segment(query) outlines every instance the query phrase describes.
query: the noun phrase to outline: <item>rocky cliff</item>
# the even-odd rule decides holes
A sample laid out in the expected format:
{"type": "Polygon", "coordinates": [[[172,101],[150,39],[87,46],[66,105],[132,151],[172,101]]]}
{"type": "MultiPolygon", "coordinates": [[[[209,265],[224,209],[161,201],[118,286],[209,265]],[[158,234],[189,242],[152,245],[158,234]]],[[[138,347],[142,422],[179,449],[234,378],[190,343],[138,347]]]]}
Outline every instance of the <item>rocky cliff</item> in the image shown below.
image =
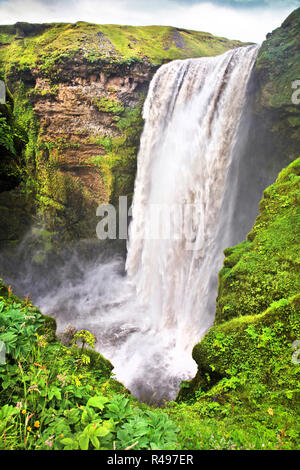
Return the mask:
{"type": "MultiPolygon", "coordinates": [[[[300,78],[299,62],[299,32],[300,10],[296,10],[279,28],[270,34],[260,50],[249,88],[248,107],[243,123],[244,138],[240,156],[242,164],[238,169],[241,208],[248,196],[247,191],[259,169],[261,178],[258,188],[265,188],[268,180],[286,165],[275,182],[265,191],[254,227],[244,242],[225,251],[224,267],[220,273],[215,325],[194,348],[193,356],[198,365],[198,375],[190,382],[183,382],[177,403],[169,403],[166,412],[173,417],[180,429],[179,441],[181,449],[299,449],[299,365],[293,341],[299,340],[299,267],[296,248],[299,236],[299,183],[300,173],[299,152],[299,130],[300,106],[292,102],[292,83],[300,78]]],[[[10,169],[24,168],[27,175],[12,179],[1,195],[0,217],[6,221],[19,209],[16,224],[24,213],[24,201],[33,200],[40,217],[51,231],[61,232],[62,237],[74,237],[73,226],[78,237],[86,236],[94,230],[93,216],[96,203],[115,199],[120,194],[131,194],[139,134],[142,128],[141,107],[149,82],[158,65],[166,60],[219,53],[237,44],[203,34],[170,28],[139,28],[100,26],[78,23],[74,25],[18,25],[0,28],[0,55],[2,72],[15,97],[14,118],[11,114],[12,103],[3,112],[9,135],[14,136],[15,123],[26,130],[28,142],[23,154],[25,139],[16,153],[24,156],[25,163],[18,164],[11,146],[16,150],[13,136],[1,149],[11,163],[2,170],[8,180],[10,169]],[[19,205],[12,202],[8,213],[8,195],[19,194],[19,205]]],[[[20,235],[10,227],[6,231],[14,241],[20,235]]]]}
{"type": "Polygon", "coordinates": [[[238,191],[231,203],[234,207],[232,226],[239,227],[236,231],[236,236],[232,243],[238,243],[245,238],[245,234],[249,231],[257,215],[258,205],[265,188],[275,181],[280,170],[299,157],[300,139],[300,105],[293,101],[293,96],[297,90],[293,88],[293,84],[300,78],[300,63],[299,58],[300,38],[299,34],[300,20],[300,8],[287,18],[281,26],[267,36],[259,51],[256,63],[249,81],[247,99],[240,125],[233,172],[233,185],[237,180],[238,191]]]}
{"type": "MultiPolygon", "coordinates": [[[[242,44],[237,41],[231,41],[204,33],[168,27],[151,27],[103,26],[79,22],[75,24],[53,24],[35,25],[23,23],[0,27],[0,69],[15,97],[15,115],[27,131],[29,141],[25,150],[26,186],[33,198],[39,220],[43,227],[58,240],[78,239],[95,236],[96,218],[95,213],[97,204],[110,201],[116,203],[119,195],[132,196],[140,134],[143,126],[142,107],[151,78],[159,65],[173,59],[215,55],[242,44]]],[[[14,240],[23,235],[11,226],[4,238],[14,240]]],[[[5,199],[9,199],[8,195],[2,195],[2,206],[6,209],[5,199]]]]}

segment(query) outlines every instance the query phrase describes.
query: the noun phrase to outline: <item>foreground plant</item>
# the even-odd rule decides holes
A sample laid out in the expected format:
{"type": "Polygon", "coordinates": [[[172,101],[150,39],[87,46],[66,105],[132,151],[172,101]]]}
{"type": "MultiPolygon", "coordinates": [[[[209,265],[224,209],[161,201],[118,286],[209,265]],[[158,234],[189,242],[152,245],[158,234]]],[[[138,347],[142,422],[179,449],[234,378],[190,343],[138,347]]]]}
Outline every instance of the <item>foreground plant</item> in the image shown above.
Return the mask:
{"type": "Polygon", "coordinates": [[[66,347],[56,340],[52,330],[49,326],[50,320],[42,316],[28,301],[22,302],[7,291],[9,295],[1,297],[0,306],[0,338],[7,346],[6,364],[0,364],[0,449],[46,449],[65,450],[78,449],[82,450],[95,449],[166,449],[175,448],[177,439],[177,428],[164,412],[158,411],[150,411],[146,405],[138,407],[136,402],[128,393],[126,389],[112,378],[112,365],[98,353],[89,348],[95,347],[96,338],[88,331],[82,330],[74,334],[72,347],[66,347]]]}

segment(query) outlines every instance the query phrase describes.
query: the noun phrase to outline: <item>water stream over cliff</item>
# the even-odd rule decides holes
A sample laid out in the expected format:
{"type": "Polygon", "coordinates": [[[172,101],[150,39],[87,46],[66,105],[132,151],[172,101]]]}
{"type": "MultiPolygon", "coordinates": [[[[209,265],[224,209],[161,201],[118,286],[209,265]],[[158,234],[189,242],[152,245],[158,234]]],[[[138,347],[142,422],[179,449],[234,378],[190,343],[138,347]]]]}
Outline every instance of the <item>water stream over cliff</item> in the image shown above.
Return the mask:
{"type": "MultiPolygon", "coordinates": [[[[224,204],[224,195],[229,193],[232,182],[229,176],[235,146],[239,136],[237,131],[245,100],[247,86],[258,51],[257,45],[232,50],[218,57],[174,61],[161,67],[153,78],[144,107],[145,125],[141,140],[132,211],[126,268],[126,275],[122,275],[122,260],[95,262],[84,267],[79,277],[61,274],[61,286],[33,300],[43,312],[57,317],[60,330],[69,324],[92,331],[98,338],[97,349],[114,364],[116,377],[139,398],[170,399],[175,397],[181,381],[193,377],[197,369],[190,353],[194,345],[213,323],[217,291],[217,275],[222,265],[223,249],[230,244],[235,227],[229,224],[232,210],[231,204],[224,204]]],[[[79,266],[75,259],[69,265],[79,266]]]]}
{"type": "Polygon", "coordinates": [[[175,61],[161,67],[153,78],[144,108],[145,125],[139,154],[126,266],[127,276],[120,279],[110,263],[101,267],[102,276],[97,268],[88,274],[86,281],[93,297],[98,289],[90,290],[96,276],[103,277],[102,295],[97,309],[81,320],[81,327],[90,327],[99,337],[99,350],[114,363],[116,375],[135,395],[174,398],[180,381],[192,377],[196,368],[191,356],[192,347],[212,324],[214,317],[217,277],[222,261],[222,251],[226,245],[222,237],[217,236],[220,231],[220,216],[227,176],[248,81],[258,50],[256,45],[232,50],[218,57],[175,61]]]}
{"type": "Polygon", "coordinates": [[[212,324],[214,317],[217,280],[217,273],[221,266],[224,241],[217,235],[220,231],[221,211],[227,176],[250,73],[258,51],[257,46],[251,46],[230,51],[219,57],[175,61],[160,68],[153,79],[144,108],[145,125],[138,160],[138,169],[135,187],[126,269],[130,281],[137,293],[136,297],[143,310],[141,325],[148,324],[146,337],[140,338],[136,335],[125,347],[126,362],[121,361],[119,374],[126,381],[125,364],[129,364],[131,375],[135,368],[135,356],[146,355],[141,364],[140,374],[148,383],[148,387],[157,382],[157,375],[162,375],[172,397],[178,386],[178,378],[191,377],[195,371],[195,365],[191,359],[191,348],[212,324]]]}

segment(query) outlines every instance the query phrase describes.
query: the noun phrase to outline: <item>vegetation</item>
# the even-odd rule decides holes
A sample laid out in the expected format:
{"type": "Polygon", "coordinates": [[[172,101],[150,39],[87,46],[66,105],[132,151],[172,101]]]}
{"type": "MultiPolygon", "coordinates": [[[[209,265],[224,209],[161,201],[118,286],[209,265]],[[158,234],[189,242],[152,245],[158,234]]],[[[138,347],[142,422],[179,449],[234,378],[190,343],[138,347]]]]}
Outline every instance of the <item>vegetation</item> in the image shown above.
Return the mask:
{"type": "Polygon", "coordinates": [[[264,42],[260,51],[256,66],[256,70],[262,80],[262,100],[266,106],[278,107],[287,106],[292,111],[293,108],[291,100],[292,91],[292,82],[300,78],[299,25],[300,27],[300,8],[298,8],[284,21],[281,27],[276,29],[272,34],[268,35],[267,41],[264,42]]]}
{"type": "Polygon", "coordinates": [[[300,124],[299,105],[295,105],[292,100],[292,96],[295,91],[292,87],[293,83],[300,79],[300,40],[299,36],[300,18],[300,7],[285,20],[281,27],[276,29],[273,33],[268,35],[267,40],[263,43],[259,53],[255,69],[258,87],[255,98],[256,104],[254,113],[262,115],[262,126],[264,121],[272,132],[274,141],[280,137],[282,145],[278,142],[280,148],[280,152],[284,151],[287,157],[292,161],[299,156],[300,124]]]}
{"type": "MultiPolygon", "coordinates": [[[[27,135],[26,149],[17,151],[18,159],[22,157],[22,175],[18,177],[18,182],[24,182],[13,195],[1,195],[3,211],[7,213],[13,205],[20,207],[18,215],[24,222],[24,230],[18,231],[16,221],[12,220],[6,228],[2,228],[2,244],[11,246],[22,236],[27,226],[25,222],[34,216],[37,224],[52,234],[53,248],[72,241],[95,236],[96,216],[96,207],[103,202],[117,203],[119,195],[132,197],[137,153],[142,125],[141,111],[146,85],[138,92],[129,106],[124,96],[123,101],[108,87],[101,96],[81,93],[83,87],[77,86],[78,98],[84,106],[88,115],[91,104],[95,109],[95,129],[99,121],[105,121],[103,133],[97,136],[91,127],[71,131],[61,124],[53,111],[60,108],[62,99],[58,92],[79,77],[89,82],[91,76],[125,77],[130,70],[138,76],[147,73],[149,79],[158,65],[173,59],[220,54],[231,48],[243,45],[238,41],[231,41],[205,33],[162,26],[142,27],[91,24],[84,22],[71,23],[32,24],[20,22],[14,25],[0,26],[0,71],[14,94],[15,106],[14,115],[27,135]],[[105,140],[105,149],[99,144],[99,156],[90,141],[105,140]],[[48,129],[49,121],[58,120],[56,132],[48,129]],[[69,151],[77,146],[79,158],[69,151]],[[91,154],[85,146],[85,140],[89,140],[91,154]],[[26,207],[21,207],[20,201],[26,201],[26,207]],[[38,111],[39,106],[43,109],[42,114],[38,111]],[[109,141],[110,149],[106,152],[109,141]],[[32,212],[29,218],[28,209],[32,212]]],[[[0,120],[5,136],[5,145],[12,150],[12,135],[0,120]]],[[[9,171],[12,167],[10,156],[9,171]]],[[[64,101],[63,106],[69,107],[64,101]]]]}
{"type": "Polygon", "coordinates": [[[107,196],[110,201],[117,205],[119,195],[127,195],[129,198],[129,204],[132,199],[135,175],[136,171],[136,157],[138,152],[140,136],[143,128],[142,109],[142,101],[136,108],[127,108],[115,118],[116,126],[119,132],[119,137],[104,137],[100,136],[96,141],[105,153],[99,157],[95,157],[90,161],[100,168],[107,191],[107,196]]]}
{"type": "Polygon", "coordinates": [[[0,50],[0,62],[4,61],[8,70],[29,70],[33,67],[38,67],[54,82],[57,75],[57,65],[68,59],[73,59],[78,56],[90,63],[94,64],[99,61],[110,62],[123,62],[129,64],[134,62],[145,61],[158,65],[170,60],[191,57],[208,56],[220,54],[231,48],[243,45],[238,41],[231,41],[224,38],[219,38],[207,33],[192,31],[164,26],[149,26],[143,27],[108,25],[99,25],[83,22],[79,22],[72,24],[56,23],[40,25],[32,25],[24,23],[18,23],[14,26],[0,26],[0,42],[2,46],[0,50]]]}
{"type": "Polygon", "coordinates": [[[183,382],[176,402],[167,403],[164,409],[152,408],[137,402],[124,387],[113,379],[111,364],[94,350],[95,339],[89,331],[68,331],[63,345],[55,336],[55,321],[48,317],[43,317],[27,298],[22,302],[12,294],[11,289],[1,284],[0,295],[0,340],[5,342],[7,350],[7,363],[0,365],[0,448],[7,449],[206,449],[298,449],[300,444],[299,413],[299,361],[293,360],[295,343],[300,336],[299,308],[300,302],[294,248],[296,241],[295,197],[299,191],[300,158],[280,173],[277,181],[266,191],[260,206],[260,213],[247,241],[226,251],[227,257],[220,275],[219,308],[215,324],[193,351],[193,356],[198,365],[197,375],[191,382],[183,382]],[[262,248],[262,239],[268,252],[266,261],[262,248]],[[232,279],[241,281],[238,287],[232,285],[232,279]],[[265,290],[262,296],[258,284],[265,290]],[[287,245],[282,241],[290,236],[287,245]],[[229,302],[234,307],[225,309],[229,302]],[[270,265],[273,270],[270,279],[270,265]]]}
{"type": "Polygon", "coordinates": [[[0,172],[0,191],[13,189],[20,181],[22,176],[21,165],[22,167],[22,161],[20,157],[22,150],[27,142],[27,137],[25,131],[13,114],[14,108],[13,98],[8,89],[6,89],[6,104],[0,104],[0,151],[1,155],[0,172]]]}
{"type": "Polygon", "coordinates": [[[155,449],[174,448],[177,440],[177,428],[163,411],[149,409],[144,405],[140,405],[128,394],[127,390],[112,377],[112,365],[98,353],[93,350],[95,338],[88,331],[73,333],[72,347],[65,346],[55,338],[55,320],[44,316],[33,306],[28,298],[23,302],[13,295],[11,289],[0,283],[0,340],[6,344],[6,363],[0,362],[0,450],[18,449],[53,450],[90,449],[155,449]],[[76,346],[77,340],[81,340],[81,349],[76,346]]]}
{"type": "Polygon", "coordinates": [[[217,303],[216,323],[219,323],[237,316],[259,314],[268,308],[273,302],[296,295],[300,292],[299,263],[297,244],[299,231],[300,159],[298,159],[282,171],[275,183],[265,190],[264,196],[260,204],[260,212],[255,224],[246,241],[236,247],[225,250],[226,258],[219,277],[219,293],[217,303]]]}
{"type": "Polygon", "coordinates": [[[78,135],[70,135],[69,130],[57,125],[57,132],[50,132],[47,127],[53,116],[52,112],[45,118],[36,112],[36,103],[42,102],[43,109],[49,100],[56,108],[60,87],[74,78],[78,71],[84,78],[101,73],[108,77],[116,75],[121,77],[126,76],[131,65],[139,65],[153,73],[157,66],[172,59],[208,55],[215,55],[242,44],[237,41],[231,41],[208,34],[167,27],[136,27],[109,25],[104,26],[80,22],[73,24],[56,23],[39,25],[20,22],[11,26],[0,26],[0,73],[14,93],[14,109],[9,103],[9,119],[0,113],[0,145],[4,148],[7,156],[1,163],[0,174],[1,184],[17,187],[16,191],[0,195],[0,212],[6,215],[14,207],[18,207],[17,217],[12,216],[7,226],[1,228],[1,243],[5,246],[16,244],[28,227],[33,216],[38,224],[52,234],[53,247],[70,241],[95,236],[96,208],[100,202],[117,202],[120,194],[132,197],[139,137],[142,129],[141,107],[145,97],[144,89],[137,93],[134,105],[122,102],[110,86],[103,96],[91,97],[90,93],[78,97],[85,105],[87,110],[91,104],[98,112],[99,122],[106,113],[107,131],[97,136],[88,129],[78,130],[78,135]],[[91,145],[97,145],[97,139],[105,143],[104,148],[99,144],[99,157],[91,145]],[[80,161],[69,153],[72,148],[77,148],[80,161]],[[84,141],[89,139],[91,151],[89,156],[84,141]],[[19,230],[17,218],[23,221],[19,230]]]}
{"type": "Polygon", "coordinates": [[[225,251],[226,256],[219,280],[219,292],[215,324],[193,350],[193,357],[198,366],[197,376],[191,381],[183,383],[178,398],[180,404],[174,404],[169,414],[178,423],[181,430],[180,441],[183,448],[270,449],[297,449],[300,443],[300,429],[298,425],[300,369],[299,363],[292,360],[295,342],[300,338],[300,324],[299,267],[296,249],[299,232],[299,207],[298,201],[300,185],[300,158],[281,172],[276,182],[266,190],[260,206],[260,213],[246,242],[225,251]]]}
{"type": "MultiPolygon", "coordinates": [[[[300,444],[299,413],[299,363],[295,359],[295,341],[300,339],[299,304],[299,260],[297,251],[299,211],[300,158],[281,172],[276,182],[267,189],[260,204],[260,212],[252,230],[244,242],[226,250],[224,265],[219,275],[219,286],[215,324],[192,352],[199,369],[194,380],[182,383],[176,402],[167,403],[162,410],[137,402],[123,386],[114,379],[111,363],[94,350],[96,340],[90,332],[68,329],[60,342],[56,335],[56,322],[33,306],[29,298],[21,300],[0,280],[0,360],[6,346],[6,362],[0,361],[0,449],[232,449],[298,449],[300,444]]],[[[75,64],[106,75],[125,76],[131,66],[138,67],[142,62],[153,72],[157,66],[172,59],[218,54],[241,44],[204,33],[168,27],[136,27],[79,23],[32,25],[25,23],[0,27],[0,74],[13,86],[14,100],[7,89],[8,103],[0,106],[0,218],[6,222],[0,229],[0,239],[15,244],[29,226],[32,215],[36,214],[41,225],[32,232],[35,251],[33,262],[41,263],[51,249],[54,237],[86,236],[86,214],[93,210],[91,195],[72,167],[65,171],[63,157],[68,149],[79,151],[85,145],[95,145],[99,151],[97,155],[84,155],[80,163],[101,173],[107,200],[116,203],[120,194],[132,196],[140,134],[143,126],[142,111],[144,92],[138,94],[139,104],[130,105],[112,90],[88,103],[98,115],[110,123],[110,131],[92,135],[78,135],[78,139],[70,140],[67,133],[57,138],[41,131],[41,125],[33,109],[36,99],[56,100],[62,82],[75,64]],[[48,89],[36,87],[36,78],[47,80],[48,89]]],[[[299,8],[284,22],[283,26],[271,34],[260,50],[254,73],[260,86],[255,90],[256,112],[286,144],[285,152],[290,161],[299,155],[299,108],[291,103],[292,81],[300,79],[299,58],[299,8]]]]}

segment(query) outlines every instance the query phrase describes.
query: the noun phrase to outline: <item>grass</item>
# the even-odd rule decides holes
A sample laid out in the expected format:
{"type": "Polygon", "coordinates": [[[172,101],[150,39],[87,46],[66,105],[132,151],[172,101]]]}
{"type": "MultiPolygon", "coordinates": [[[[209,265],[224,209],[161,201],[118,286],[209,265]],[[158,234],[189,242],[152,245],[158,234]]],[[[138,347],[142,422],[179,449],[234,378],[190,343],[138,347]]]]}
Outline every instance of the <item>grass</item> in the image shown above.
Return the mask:
{"type": "Polygon", "coordinates": [[[24,39],[15,39],[15,32],[8,29],[4,26],[0,26],[0,41],[3,45],[0,49],[0,63],[8,70],[25,70],[36,66],[46,74],[55,71],[55,65],[62,61],[80,56],[93,64],[98,61],[131,63],[135,61],[147,61],[153,64],[158,65],[170,60],[191,57],[218,55],[232,48],[243,45],[238,41],[231,41],[224,38],[215,37],[208,33],[185,30],[164,26],[148,26],[144,27],[109,25],[99,25],[82,22],[78,22],[74,24],[58,23],[44,25],[35,32],[34,25],[30,34],[25,34],[24,39]]]}

